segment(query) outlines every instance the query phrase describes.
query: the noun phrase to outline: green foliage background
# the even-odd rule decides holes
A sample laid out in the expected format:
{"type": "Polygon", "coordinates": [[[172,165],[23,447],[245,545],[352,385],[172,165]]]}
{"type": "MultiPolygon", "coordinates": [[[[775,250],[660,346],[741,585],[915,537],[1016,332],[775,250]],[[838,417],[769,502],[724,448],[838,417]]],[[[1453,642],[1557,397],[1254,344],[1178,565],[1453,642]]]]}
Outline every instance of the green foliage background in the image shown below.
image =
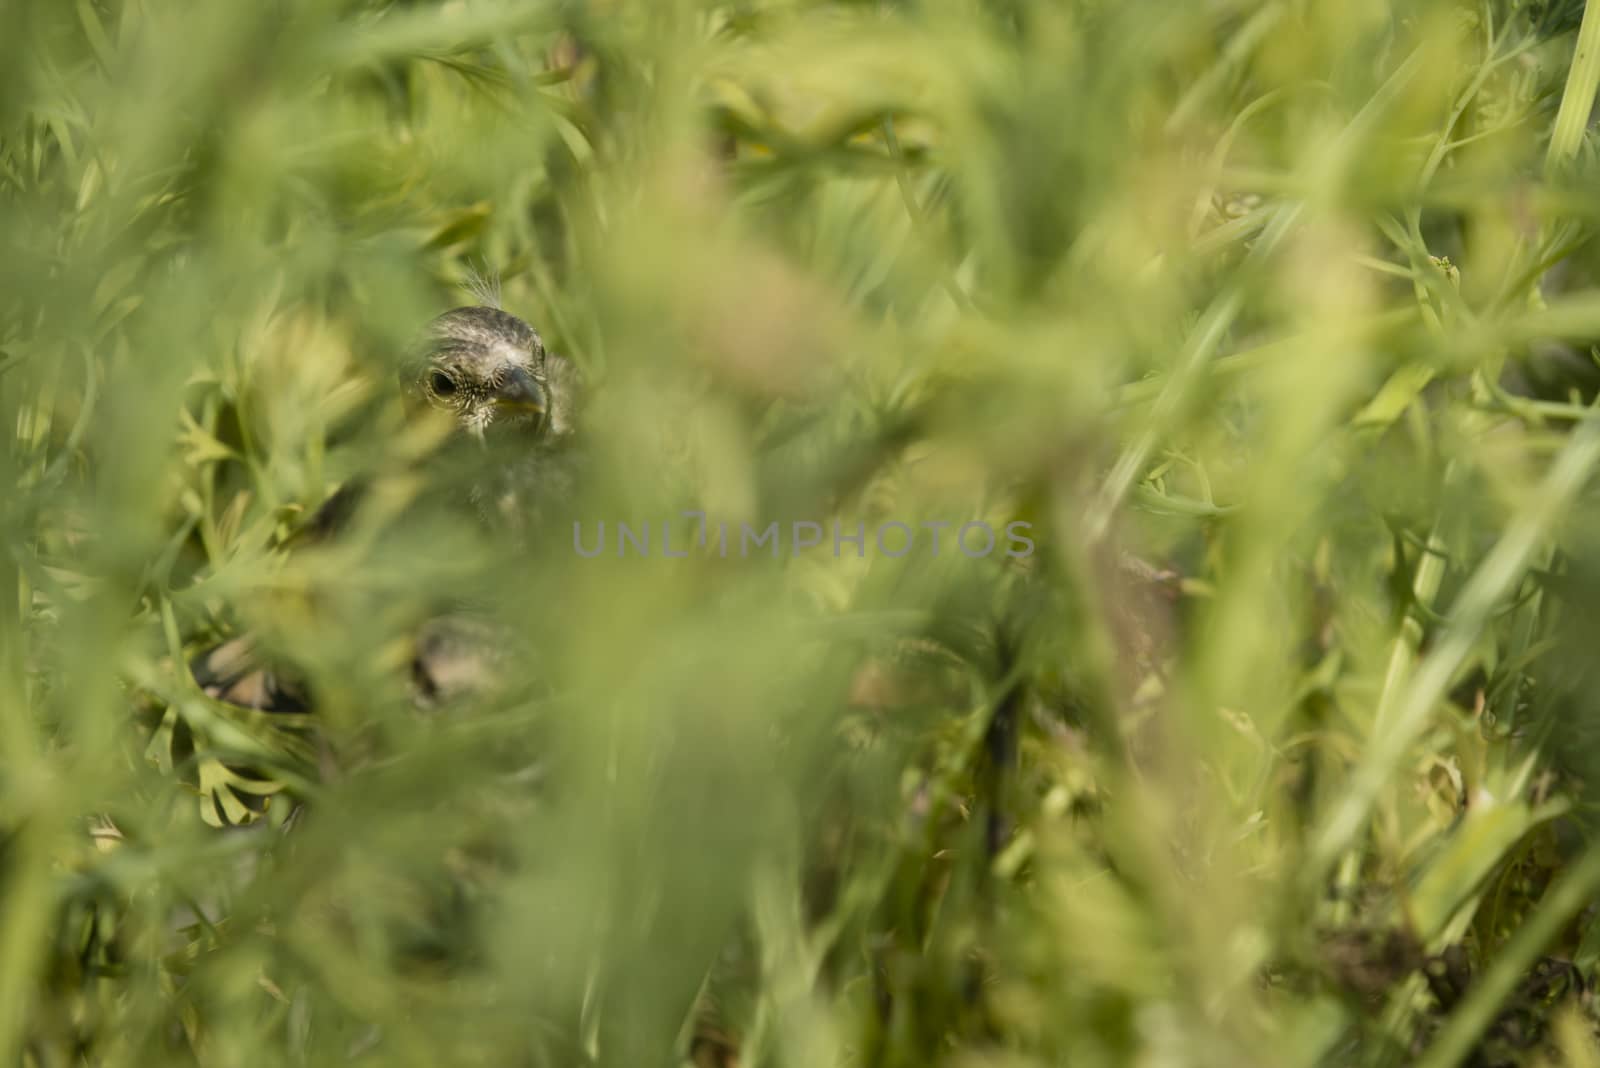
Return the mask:
{"type": "Polygon", "coordinates": [[[1561,0],[743,0],[270,0],[6,0],[0,15],[0,1060],[19,1064],[1030,1065],[1600,1064],[1588,989],[1600,959],[1595,846],[1597,509],[1600,171],[1588,119],[1600,77],[1600,14],[1561,0]],[[499,276],[504,301],[585,371],[583,519],[714,524],[1030,521],[1039,551],[1025,561],[866,550],[579,559],[561,531],[529,544],[429,502],[428,479],[480,477],[493,451],[451,468],[434,429],[404,417],[393,370],[429,317],[458,303],[475,274],[499,276]],[[438,709],[416,708],[403,665],[420,623],[463,604],[496,629],[495,682],[438,709]],[[276,717],[209,701],[181,664],[245,632],[306,680],[313,711],[276,717]],[[392,490],[349,538],[295,551],[293,532],[344,480],[377,470],[392,490]]]}

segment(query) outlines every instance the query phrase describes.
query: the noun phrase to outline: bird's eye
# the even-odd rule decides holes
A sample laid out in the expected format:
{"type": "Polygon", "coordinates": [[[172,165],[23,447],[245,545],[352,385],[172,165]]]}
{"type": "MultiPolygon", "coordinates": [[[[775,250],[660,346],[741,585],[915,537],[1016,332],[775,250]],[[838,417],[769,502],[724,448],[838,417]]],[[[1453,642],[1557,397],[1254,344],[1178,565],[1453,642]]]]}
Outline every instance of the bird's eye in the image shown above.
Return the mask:
{"type": "Polygon", "coordinates": [[[430,385],[434,394],[438,396],[450,396],[455,392],[457,387],[455,381],[445,372],[435,370],[430,377],[430,385]]]}

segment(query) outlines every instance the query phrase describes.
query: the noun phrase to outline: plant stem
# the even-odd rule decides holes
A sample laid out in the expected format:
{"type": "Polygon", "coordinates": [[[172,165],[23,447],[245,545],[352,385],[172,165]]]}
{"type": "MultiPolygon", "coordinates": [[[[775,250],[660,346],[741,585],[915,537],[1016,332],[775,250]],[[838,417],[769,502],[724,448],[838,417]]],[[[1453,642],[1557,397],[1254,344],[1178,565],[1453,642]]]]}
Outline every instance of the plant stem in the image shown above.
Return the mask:
{"type": "Polygon", "coordinates": [[[1600,84],[1600,4],[1588,3],[1585,8],[1574,55],[1547,153],[1546,164],[1547,174],[1563,166],[1575,158],[1580,147],[1600,84]]]}
{"type": "Polygon", "coordinates": [[[1314,841],[1307,873],[1320,881],[1322,872],[1356,839],[1380,791],[1403,760],[1412,742],[1426,729],[1436,705],[1470,655],[1480,633],[1500,598],[1519,581],[1533,552],[1558,521],[1600,460],[1600,420],[1592,417],[1576,430],[1525,509],[1516,517],[1460,593],[1451,621],[1410,679],[1385,731],[1376,735],[1349,782],[1349,788],[1314,841]]]}
{"type": "Polygon", "coordinates": [[[1556,935],[1600,890],[1600,848],[1592,847],[1547,893],[1530,919],[1522,926],[1476,982],[1419,1063],[1419,1068],[1453,1068],[1469,1054],[1474,1041],[1490,1026],[1507,998],[1515,991],[1518,982],[1556,935]]]}

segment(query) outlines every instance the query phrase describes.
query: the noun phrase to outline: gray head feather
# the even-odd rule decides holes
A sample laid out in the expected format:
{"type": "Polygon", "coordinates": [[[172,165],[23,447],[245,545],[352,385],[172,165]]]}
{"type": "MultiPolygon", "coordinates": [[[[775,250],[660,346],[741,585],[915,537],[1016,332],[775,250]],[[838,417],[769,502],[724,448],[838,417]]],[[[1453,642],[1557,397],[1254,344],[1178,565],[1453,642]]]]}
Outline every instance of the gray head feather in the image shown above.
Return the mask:
{"type": "Polygon", "coordinates": [[[550,355],[537,331],[523,320],[495,307],[472,306],[454,309],[433,320],[417,359],[409,364],[408,385],[414,395],[439,408],[450,411],[467,431],[480,436],[491,427],[523,430],[552,443],[572,433],[575,396],[579,383],[576,368],[562,357],[550,355]]]}

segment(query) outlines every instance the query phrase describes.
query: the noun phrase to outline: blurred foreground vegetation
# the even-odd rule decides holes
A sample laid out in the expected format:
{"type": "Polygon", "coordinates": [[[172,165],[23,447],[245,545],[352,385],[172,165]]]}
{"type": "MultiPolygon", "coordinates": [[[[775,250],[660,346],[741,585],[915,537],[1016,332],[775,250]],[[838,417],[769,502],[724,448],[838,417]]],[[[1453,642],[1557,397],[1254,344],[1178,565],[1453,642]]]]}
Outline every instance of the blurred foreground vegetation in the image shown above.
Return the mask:
{"type": "Polygon", "coordinates": [[[577,0],[543,3],[484,0],[8,0],[0,14],[0,1063],[833,1066],[1600,1064],[1600,849],[1593,838],[1600,791],[1600,421],[1600,161],[1588,122],[1600,77],[1600,14],[1577,0],[577,0]],[[404,413],[394,370],[430,317],[491,288],[584,371],[582,523],[650,523],[782,524],[782,551],[580,558],[562,528],[530,541],[430,504],[426,483],[505,461],[486,448],[464,469],[426,462],[440,443],[404,413]],[[421,708],[402,668],[420,626],[443,606],[465,607],[493,633],[493,683],[421,708]],[[274,716],[208,700],[182,665],[245,633],[303,680],[308,709],[274,716]],[[880,523],[1031,523],[1035,554],[880,551],[880,523]],[[413,506],[369,517],[352,537],[301,547],[295,534],[341,483],[369,471],[392,472],[413,506]],[[793,521],[867,528],[866,548],[790,550],[793,521]]]}

